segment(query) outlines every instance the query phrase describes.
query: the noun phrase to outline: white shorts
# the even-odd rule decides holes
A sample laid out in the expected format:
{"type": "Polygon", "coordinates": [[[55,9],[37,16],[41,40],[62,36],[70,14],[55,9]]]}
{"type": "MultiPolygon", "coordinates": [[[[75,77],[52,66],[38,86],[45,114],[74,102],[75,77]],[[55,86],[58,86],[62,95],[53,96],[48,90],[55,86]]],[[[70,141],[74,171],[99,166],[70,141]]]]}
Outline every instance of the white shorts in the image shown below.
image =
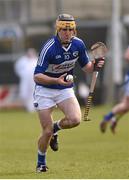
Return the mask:
{"type": "Polygon", "coordinates": [[[47,109],[55,106],[59,103],[69,98],[74,97],[75,97],[74,91],[73,88],[68,88],[60,90],[61,89],[53,89],[47,88],[40,86],[36,86],[36,88],[34,94],[34,106],[36,110],[38,110],[47,109]]]}

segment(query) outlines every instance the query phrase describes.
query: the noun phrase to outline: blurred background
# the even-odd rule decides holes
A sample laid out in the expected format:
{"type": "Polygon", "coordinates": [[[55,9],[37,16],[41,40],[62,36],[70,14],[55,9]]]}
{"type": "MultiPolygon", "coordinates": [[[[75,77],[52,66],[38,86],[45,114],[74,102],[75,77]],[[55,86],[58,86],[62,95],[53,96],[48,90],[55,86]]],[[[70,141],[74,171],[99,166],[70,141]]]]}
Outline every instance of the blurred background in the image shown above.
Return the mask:
{"type": "MultiPolygon", "coordinates": [[[[121,88],[119,87],[123,81],[124,74],[125,74],[128,67],[123,57],[123,53],[129,44],[129,5],[128,0],[57,0],[0,0],[0,108],[6,108],[19,107],[20,103],[18,97],[18,91],[19,79],[14,70],[14,63],[25,53],[28,48],[35,48],[38,53],[42,44],[55,33],[55,29],[54,27],[57,16],[61,13],[66,13],[71,14],[75,17],[77,24],[78,37],[83,39],[86,44],[88,51],[92,44],[98,41],[101,41],[107,44],[109,51],[107,55],[105,67],[100,73],[97,81],[94,99],[94,104],[97,105],[107,103],[116,103],[119,99],[119,92],[121,88]]],[[[87,91],[91,81],[91,75],[85,77],[77,63],[75,71],[76,78],[75,81],[76,84],[75,91],[81,104],[83,104],[83,97],[87,96],[87,91]]]]}

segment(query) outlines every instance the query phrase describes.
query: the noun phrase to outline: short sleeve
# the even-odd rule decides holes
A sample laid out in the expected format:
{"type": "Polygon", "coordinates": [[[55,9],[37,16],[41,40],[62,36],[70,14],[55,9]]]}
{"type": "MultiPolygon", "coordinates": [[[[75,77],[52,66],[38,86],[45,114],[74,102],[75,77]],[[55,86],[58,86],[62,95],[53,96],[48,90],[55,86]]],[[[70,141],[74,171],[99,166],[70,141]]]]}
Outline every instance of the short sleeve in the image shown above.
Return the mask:
{"type": "Polygon", "coordinates": [[[89,62],[89,58],[86,47],[83,41],[79,44],[79,57],[78,61],[81,67],[83,67],[89,62]]]}
{"type": "Polygon", "coordinates": [[[37,64],[35,69],[34,74],[40,73],[44,73],[48,67],[50,59],[51,59],[51,54],[50,50],[46,50],[46,52],[43,47],[41,51],[42,52],[40,52],[37,64]]]}

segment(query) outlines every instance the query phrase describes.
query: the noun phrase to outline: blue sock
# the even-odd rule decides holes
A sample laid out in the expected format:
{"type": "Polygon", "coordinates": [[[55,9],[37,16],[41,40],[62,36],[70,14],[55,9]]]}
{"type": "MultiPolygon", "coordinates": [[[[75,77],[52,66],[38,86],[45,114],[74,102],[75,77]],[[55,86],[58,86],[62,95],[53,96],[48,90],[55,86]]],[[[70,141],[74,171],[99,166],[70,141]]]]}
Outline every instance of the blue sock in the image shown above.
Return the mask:
{"type": "Polygon", "coordinates": [[[46,153],[42,153],[39,149],[38,152],[38,160],[37,164],[38,166],[42,165],[46,165],[46,153]]]}
{"type": "Polygon", "coordinates": [[[106,115],[105,115],[104,119],[105,121],[109,121],[114,115],[114,113],[112,112],[110,112],[106,115]]]}
{"type": "Polygon", "coordinates": [[[54,123],[53,129],[53,133],[56,134],[58,130],[59,131],[61,128],[59,125],[59,121],[58,121],[54,123]]]}

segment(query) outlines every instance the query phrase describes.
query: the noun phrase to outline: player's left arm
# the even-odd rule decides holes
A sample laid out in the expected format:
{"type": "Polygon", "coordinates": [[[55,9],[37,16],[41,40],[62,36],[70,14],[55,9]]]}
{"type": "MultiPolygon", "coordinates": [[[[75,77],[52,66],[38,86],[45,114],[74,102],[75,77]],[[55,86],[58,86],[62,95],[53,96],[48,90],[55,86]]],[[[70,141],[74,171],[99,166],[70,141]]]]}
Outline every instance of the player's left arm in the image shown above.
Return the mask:
{"type": "Polygon", "coordinates": [[[81,69],[85,72],[90,72],[97,71],[102,68],[104,64],[104,60],[106,59],[102,58],[101,59],[93,60],[94,61],[90,61],[81,69]]]}
{"type": "Polygon", "coordinates": [[[104,59],[102,59],[90,61],[87,51],[85,44],[82,42],[80,45],[81,49],[80,47],[79,62],[79,63],[81,67],[84,72],[89,72],[89,73],[93,72],[96,68],[102,68],[104,64],[104,59]]]}

